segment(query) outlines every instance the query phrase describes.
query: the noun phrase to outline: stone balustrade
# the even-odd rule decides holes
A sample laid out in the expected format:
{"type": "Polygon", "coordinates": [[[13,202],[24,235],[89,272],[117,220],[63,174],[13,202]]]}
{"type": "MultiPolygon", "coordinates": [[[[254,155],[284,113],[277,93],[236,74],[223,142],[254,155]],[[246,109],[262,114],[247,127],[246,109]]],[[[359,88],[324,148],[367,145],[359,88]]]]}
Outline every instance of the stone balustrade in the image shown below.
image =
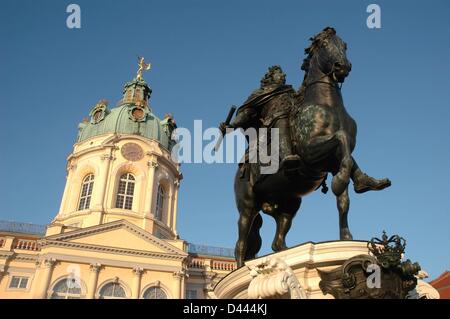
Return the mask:
{"type": "Polygon", "coordinates": [[[198,269],[212,270],[225,271],[232,271],[236,269],[236,263],[233,261],[216,260],[212,259],[195,258],[191,259],[191,260],[189,264],[189,268],[198,269]]]}
{"type": "Polygon", "coordinates": [[[233,261],[230,262],[226,261],[221,261],[213,260],[211,269],[214,270],[228,271],[232,271],[236,269],[236,263],[233,261]]]}
{"type": "Polygon", "coordinates": [[[190,261],[189,266],[190,268],[194,268],[201,269],[205,268],[205,260],[203,259],[198,258],[194,258],[190,261]]]}
{"type": "Polygon", "coordinates": [[[35,240],[18,239],[14,241],[13,248],[14,249],[26,250],[35,251],[39,251],[40,249],[38,245],[38,242],[35,240]]]}

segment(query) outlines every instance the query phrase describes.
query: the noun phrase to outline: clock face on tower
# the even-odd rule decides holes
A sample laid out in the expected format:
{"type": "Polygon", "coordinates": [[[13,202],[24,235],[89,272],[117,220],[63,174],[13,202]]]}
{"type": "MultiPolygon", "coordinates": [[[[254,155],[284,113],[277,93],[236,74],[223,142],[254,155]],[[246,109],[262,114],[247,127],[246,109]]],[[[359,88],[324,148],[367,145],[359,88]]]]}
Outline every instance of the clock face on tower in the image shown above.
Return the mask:
{"type": "Polygon", "coordinates": [[[144,151],[143,150],[138,144],[132,143],[127,143],[122,146],[121,151],[122,154],[125,159],[132,161],[138,161],[142,159],[144,155],[144,151]]]}

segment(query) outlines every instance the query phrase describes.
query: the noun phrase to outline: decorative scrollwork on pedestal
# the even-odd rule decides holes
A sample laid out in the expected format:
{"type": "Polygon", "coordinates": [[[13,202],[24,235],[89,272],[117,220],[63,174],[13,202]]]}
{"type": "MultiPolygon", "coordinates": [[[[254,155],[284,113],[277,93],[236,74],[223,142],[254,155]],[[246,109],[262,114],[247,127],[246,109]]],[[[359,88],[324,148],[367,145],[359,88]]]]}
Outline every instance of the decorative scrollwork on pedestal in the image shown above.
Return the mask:
{"type": "Polygon", "coordinates": [[[266,258],[256,265],[250,268],[250,274],[253,278],[248,287],[248,297],[254,299],[307,299],[307,296],[290,267],[282,260],[278,258],[266,258]]]}

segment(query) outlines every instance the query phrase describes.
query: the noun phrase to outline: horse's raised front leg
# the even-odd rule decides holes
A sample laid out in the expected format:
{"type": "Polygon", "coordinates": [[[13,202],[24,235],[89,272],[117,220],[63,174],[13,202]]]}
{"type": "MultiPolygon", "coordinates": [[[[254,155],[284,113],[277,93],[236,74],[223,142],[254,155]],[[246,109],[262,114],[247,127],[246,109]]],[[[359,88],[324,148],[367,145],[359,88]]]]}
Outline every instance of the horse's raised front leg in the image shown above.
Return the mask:
{"type": "Polygon", "coordinates": [[[333,134],[316,137],[309,142],[305,150],[302,152],[303,158],[306,162],[313,165],[320,162],[329,159],[330,155],[335,156],[339,166],[337,173],[334,176],[332,182],[332,190],[335,195],[338,196],[344,192],[349,183],[353,165],[353,160],[351,156],[351,152],[349,138],[345,131],[340,130],[333,134]]]}
{"type": "Polygon", "coordinates": [[[374,191],[381,190],[390,186],[391,186],[391,181],[387,178],[377,179],[370,176],[364,173],[359,167],[354,158],[353,159],[353,164],[351,176],[354,185],[354,189],[356,193],[363,193],[369,191],[374,191]]]}
{"type": "Polygon", "coordinates": [[[352,240],[353,238],[348,225],[348,216],[350,201],[348,193],[348,188],[346,188],[340,195],[336,197],[337,199],[337,205],[339,213],[339,217],[340,239],[342,240],[352,240]]]}
{"type": "Polygon", "coordinates": [[[340,196],[347,188],[349,183],[353,165],[353,159],[351,155],[351,151],[350,147],[348,134],[344,131],[340,130],[335,133],[336,138],[340,141],[340,146],[339,151],[337,155],[340,162],[340,166],[338,172],[333,176],[332,183],[332,190],[335,196],[340,196]]]}
{"type": "Polygon", "coordinates": [[[287,203],[288,205],[284,204],[279,207],[276,212],[272,215],[276,221],[276,231],[272,245],[272,250],[275,252],[281,251],[287,249],[287,246],[285,240],[287,234],[291,227],[293,219],[300,206],[301,202],[301,198],[299,199],[296,198],[287,203]]]}

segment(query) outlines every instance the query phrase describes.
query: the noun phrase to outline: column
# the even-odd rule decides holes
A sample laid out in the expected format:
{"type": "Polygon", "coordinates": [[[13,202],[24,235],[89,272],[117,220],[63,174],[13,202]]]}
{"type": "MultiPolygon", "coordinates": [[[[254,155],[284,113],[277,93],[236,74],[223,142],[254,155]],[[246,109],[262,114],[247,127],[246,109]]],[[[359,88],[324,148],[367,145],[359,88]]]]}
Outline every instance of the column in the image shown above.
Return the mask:
{"type": "Polygon", "coordinates": [[[101,264],[97,263],[90,265],[90,272],[87,292],[86,299],[95,299],[95,293],[97,288],[98,278],[99,273],[101,268],[101,264]]]}
{"type": "Polygon", "coordinates": [[[41,274],[40,278],[38,278],[40,286],[37,289],[35,298],[38,299],[45,299],[47,298],[47,294],[51,280],[52,275],[56,260],[52,258],[48,259],[45,259],[41,265],[42,268],[40,274],[41,274]]]}
{"type": "Polygon", "coordinates": [[[178,196],[178,192],[180,185],[180,180],[178,179],[174,181],[174,188],[173,192],[174,192],[172,197],[173,199],[172,203],[171,218],[172,221],[171,226],[172,231],[177,235],[176,225],[177,215],[177,206],[178,196]]]}
{"type": "Polygon", "coordinates": [[[132,289],[132,294],[131,298],[134,299],[139,299],[141,284],[141,279],[143,271],[144,271],[143,268],[139,267],[134,267],[133,270],[132,289]]]}
{"type": "Polygon", "coordinates": [[[156,158],[148,161],[148,167],[149,167],[148,171],[147,184],[145,189],[144,198],[145,198],[143,212],[144,212],[144,216],[148,216],[150,214],[152,206],[153,192],[155,180],[155,172],[158,165],[156,158]]]}
{"type": "Polygon", "coordinates": [[[103,154],[101,157],[101,163],[98,176],[95,176],[92,202],[92,209],[96,211],[104,211],[105,209],[104,205],[105,201],[107,182],[108,180],[109,170],[111,162],[114,158],[111,153],[112,149],[107,150],[110,153],[103,154]]]}
{"type": "Polygon", "coordinates": [[[174,292],[173,298],[176,299],[183,299],[185,298],[184,294],[185,288],[185,278],[187,275],[185,271],[184,270],[180,270],[173,273],[174,279],[173,293],[174,292]]]}
{"type": "Polygon", "coordinates": [[[72,173],[73,171],[76,167],[76,165],[72,164],[72,160],[69,160],[69,162],[67,166],[67,169],[66,182],[62,198],[58,215],[65,213],[67,213],[67,201],[70,193],[72,173]]]}
{"type": "Polygon", "coordinates": [[[33,277],[31,289],[30,293],[32,298],[36,298],[37,292],[39,284],[40,271],[41,271],[40,265],[40,261],[36,261],[35,264],[35,272],[33,277]]]}

